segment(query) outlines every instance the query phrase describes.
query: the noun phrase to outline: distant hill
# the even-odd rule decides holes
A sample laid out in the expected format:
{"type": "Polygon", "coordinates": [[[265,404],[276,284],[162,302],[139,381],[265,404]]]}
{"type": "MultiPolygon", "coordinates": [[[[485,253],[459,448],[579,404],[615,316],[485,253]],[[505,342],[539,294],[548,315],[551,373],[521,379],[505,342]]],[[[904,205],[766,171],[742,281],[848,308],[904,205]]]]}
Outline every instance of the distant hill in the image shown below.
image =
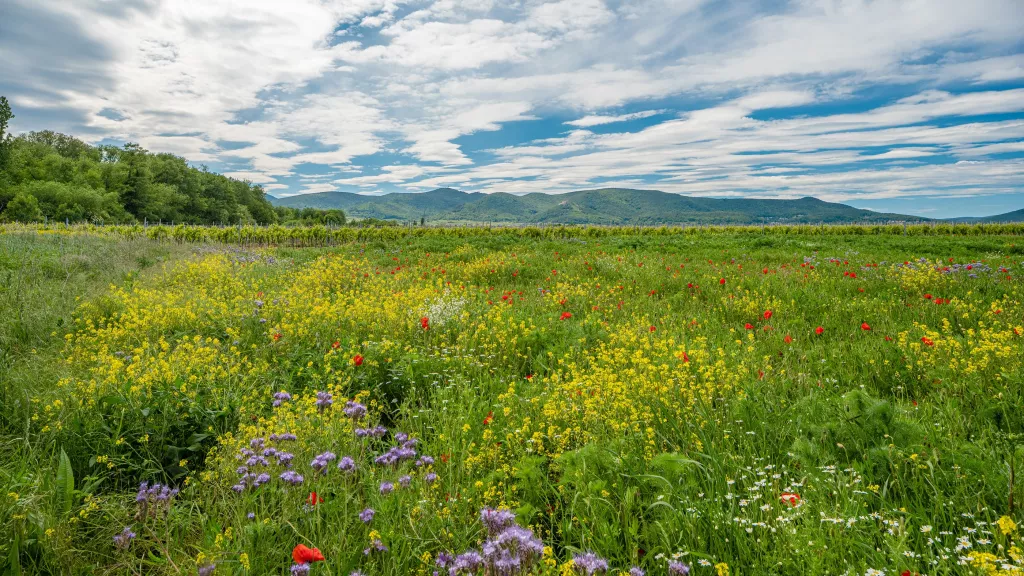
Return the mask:
{"type": "Polygon", "coordinates": [[[343,192],[329,192],[270,199],[274,205],[296,208],[339,208],[354,218],[376,218],[388,220],[417,220],[423,217],[433,222],[551,224],[592,224],[615,225],[803,223],[875,223],[897,221],[926,221],[919,217],[870,211],[808,197],[794,200],[722,199],[692,197],[658,191],[612,188],[580,191],[563,194],[532,193],[527,195],[467,193],[449,188],[440,188],[426,193],[395,193],[377,196],[369,196],[343,192]]]}
{"type": "Polygon", "coordinates": [[[968,217],[950,218],[944,220],[948,222],[969,223],[1011,223],[1024,222],[1024,209],[1020,209],[1012,212],[984,217],[968,217]]]}
{"type": "Polygon", "coordinates": [[[992,216],[980,218],[979,221],[989,223],[1005,223],[1024,222],[1024,209],[1019,209],[1019,210],[992,216]]]}

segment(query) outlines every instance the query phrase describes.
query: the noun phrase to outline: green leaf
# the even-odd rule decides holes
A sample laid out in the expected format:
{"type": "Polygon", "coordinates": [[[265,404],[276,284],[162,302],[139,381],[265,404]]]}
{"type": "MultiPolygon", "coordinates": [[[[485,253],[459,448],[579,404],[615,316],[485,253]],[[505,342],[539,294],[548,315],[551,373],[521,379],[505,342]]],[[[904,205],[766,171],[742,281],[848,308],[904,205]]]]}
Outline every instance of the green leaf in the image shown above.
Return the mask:
{"type": "Polygon", "coordinates": [[[117,405],[122,405],[127,404],[123,397],[116,395],[112,394],[103,397],[100,399],[100,403],[110,406],[117,405]]]}
{"type": "Polygon", "coordinates": [[[56,483],[56,494],[58,506],[58,510],[65,516],[70,514],[73,502],[74,482],[73,472],[70,461],[65,451],[61,448],[59,465],[57,470],[56,483]]]}
{"type": "Polygon", "coordinates": [[[20,540],[18,532],[16,531],[10,550],[8,562],[8,568],[7,573],[11,576],[20,576],[22,575],[19,556],[20,544],[20,540]]]}

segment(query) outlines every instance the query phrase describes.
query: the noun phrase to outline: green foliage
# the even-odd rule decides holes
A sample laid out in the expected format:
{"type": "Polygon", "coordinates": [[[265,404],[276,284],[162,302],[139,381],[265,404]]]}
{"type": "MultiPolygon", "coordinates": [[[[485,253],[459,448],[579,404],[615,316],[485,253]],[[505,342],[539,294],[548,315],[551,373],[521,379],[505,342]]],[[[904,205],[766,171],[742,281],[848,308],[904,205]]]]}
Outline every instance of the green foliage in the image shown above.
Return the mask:
{"type": "Polygon", "coordinates": [[[140,222],[202,224],[262,224],[287,223],[344,225],[346,215],[340,210],[310,210],[300,211],[275,209],[270,203],[262,187],[192,167],[182,158],[169,154],[153,154],[133,142],[122,146],[91,146],[74,137],[50,131],[31,132],[13,138],[8,131],[8,122],[13,116],[6,98],[0,97],[0,217],[8,221],[33,222],[45,219],[70,223],[119,224],[140,222]],[[31,198],[37,200],[35,210],[31,198]]]}
{"type": "Polygon", "coordinates": [[[5,96],[0,96],[0,190],[2,190],[4,185],[4,171],[9,161],[10,156],[11,140],[8,130],[9,121],[14,117],[8,101],[5,96]]]}
{"type": "Polygon", "coordinates": [[[22,222],[37,222],[43,220],[43,213],[40,208],[39,202],[35,196],[25,191],[22,191],[14,195],[13,199],[7,203],[6,207],[2,214],[3,217],[8,220],[22,222]]]}
{"type": "Polygon", "coordinates": [[[74,474],[70,460],[65,451],[61,448],[59,458],[59,463],[57,468],[54,491],[56,498],[56,508],[59,514],[66,516],[70,514],[74,501],[74,487],[75,485],[74,474]]]}

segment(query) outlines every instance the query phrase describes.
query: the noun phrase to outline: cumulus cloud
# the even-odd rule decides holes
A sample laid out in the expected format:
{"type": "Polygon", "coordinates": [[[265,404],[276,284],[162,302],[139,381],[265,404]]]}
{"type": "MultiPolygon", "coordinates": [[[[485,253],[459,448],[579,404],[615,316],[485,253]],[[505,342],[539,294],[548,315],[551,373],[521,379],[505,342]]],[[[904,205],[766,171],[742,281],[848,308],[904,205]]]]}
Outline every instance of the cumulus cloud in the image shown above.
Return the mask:
{"type": "Polygon", "coordinates": [[[525,0],[517,3],[486,0],[144,0],[106,1],[8,0],[0,24],[0,89],[16,107],[15,130],[53,128],[91,140],[137,141],[153,151],[170,152],[260,184],[282,195],[352,186],[374,191],[453,185],[486,192],[559,192],[598,185],[626,185],[699,195],[817,196],[828,199],[879,198],[928,193],[968,195],[1020,190],[1024,110],[1024,58],[1019,45],[1024,6],[1019,0],[836,1],[798,0],[726,4],[700,0],[525,0]],[[299,177],[309,168],[325,172],[322,178],[299,177]]]}

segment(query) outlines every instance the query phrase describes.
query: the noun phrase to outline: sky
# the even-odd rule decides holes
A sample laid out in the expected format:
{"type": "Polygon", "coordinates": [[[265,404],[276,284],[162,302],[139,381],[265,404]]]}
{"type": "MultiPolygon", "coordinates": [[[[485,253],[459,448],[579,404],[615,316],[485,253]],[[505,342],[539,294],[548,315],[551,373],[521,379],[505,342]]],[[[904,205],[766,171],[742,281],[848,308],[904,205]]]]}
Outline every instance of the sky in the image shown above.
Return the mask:
{"type": "Polygon", "coordinates": [[[780,198],[811,196],[870,209],[934,217],[989,215],[1024,208],[1024,0],[549,0],[0,0],[0,90],[12,103],[14,133],[51,128],[97,144],[139,143],[150,151],[176,153],[195,165],[260,184],[274,196],[330,191],[378,194],[452,187],[469,192],[556,193],[603,187],[645,188],[694,196],[780,198]]]}

